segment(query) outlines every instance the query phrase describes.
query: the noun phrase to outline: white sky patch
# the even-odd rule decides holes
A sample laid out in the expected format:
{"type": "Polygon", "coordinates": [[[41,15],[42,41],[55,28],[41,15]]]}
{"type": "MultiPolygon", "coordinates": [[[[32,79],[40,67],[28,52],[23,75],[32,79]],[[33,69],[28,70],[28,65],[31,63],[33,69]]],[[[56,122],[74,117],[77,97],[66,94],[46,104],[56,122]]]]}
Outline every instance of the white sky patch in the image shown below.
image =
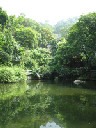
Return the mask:
{"type": "Polygon", "coordinates": [[[49,23],[53,24],[60,20],[65,19],[70,17],[74,17],[77,16],[91,12],[96,12],[96,0],[0,0],[0,6],[5,10],[6,10],[9,15],[20,15],[18,14],[23,13],[27,16],[25,17],[28,17],[40,22],[49,21],[49,23]]]}

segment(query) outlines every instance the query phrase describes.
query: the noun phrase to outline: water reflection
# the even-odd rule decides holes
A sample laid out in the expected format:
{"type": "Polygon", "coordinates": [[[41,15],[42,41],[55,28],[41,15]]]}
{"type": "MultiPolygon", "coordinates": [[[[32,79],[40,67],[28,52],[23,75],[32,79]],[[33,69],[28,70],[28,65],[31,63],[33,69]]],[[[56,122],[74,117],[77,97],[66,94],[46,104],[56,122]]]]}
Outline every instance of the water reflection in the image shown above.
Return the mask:
{"type": "Polygon", "coordinates": [[[0,84],[0,99],[5,100],[3,99],[10,98],[13,96],[19,96],[24,94],[28,88],[28,85],[25,83],[17,83],[15,84],[0,84]]]}
{"type": "Polygon", "coordinates": [[[11,128],[15,127],[22,128],[70,128],[95,128],[96,126],[96,92],[93,90],[84,89],[80,88],[74,88],[67,86],[67,87],[63,85],[43,82],[36,82],[36,81],[32,83],[28,83],[20,84],[22,83],[7,85],[1,85],[0,88],[0,128],[11,128]]]}

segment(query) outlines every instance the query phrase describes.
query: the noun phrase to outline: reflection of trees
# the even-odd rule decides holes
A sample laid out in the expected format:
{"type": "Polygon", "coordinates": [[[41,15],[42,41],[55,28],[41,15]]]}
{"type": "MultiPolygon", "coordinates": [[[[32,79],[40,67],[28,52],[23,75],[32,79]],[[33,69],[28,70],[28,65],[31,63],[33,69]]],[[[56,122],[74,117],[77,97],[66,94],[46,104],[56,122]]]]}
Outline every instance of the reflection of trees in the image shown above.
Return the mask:
{"type": "MultiPolygon", "coordinates": [[[[24,91],[24,90],[21,85],[21,88],[19,88],[17,84],[16,88],[14,84],[14,87],[11,88],[10,89],[6,87],[1,87],[1,92],[2,92],[0,96],[1,96],[0,99],[0,127],[2,123],[2,128],[10,122],[15,120],[20,123],[24,124],[24,120],[28,120],[29,123],[29,119],[32,124],[32,127],[33,125],[37,125],[38,123],[38,127],[42,124],[40,124],[40,120],[42,120],[44,122],[48,120],[49,120],[50,116],[46,115],[46,110],[50,104],[51,100],[51,97],[45,94],[46,92],[47,94],[46,90],[44,94],[40,95],[41,93],[41,87],[37,85],[33,86],[33,88],[27,91],[26,90],[26,86],[24,91]],[[23,93],[25,92],[26,91],[27,93],[23,93]],[[21,121],[22,118],[22,123],[21,121]],[[38,121],[39,123],[36,122],[38,121]],[[12,91],[13,89],[13,93],[12,91]],[[3,95],[3,99],[2,97],[3,95]]],[[[29,124],[26,124],[26,126],[28,125],[29,127],[29,124]]],[[[33,128],[37,127],[37,126],[34,126],[33,128]]],[[[11,85],[8,85],[9,88],[9,86],[11,87],[11,85]]],[[[18,123],[16,124],[20,125],[18,123]]]]}
{"type": "Polygon", "coordinates": [[[4,85],[0,84],[0,100],[4,100],[8,98],[11,98],[13,96],[19,96],[24,94],[27,89],[28,85],[25,85],[27,84],[23,82],[23,83],[9,84],[2,84],[4,85]]]}
{"type": "Polygon", "coordinates": [[[12,128],[11,125],[13,124],[19,127],[19,128],[24,127],[28,128],[26,127],[39,128],[41,124],[42,125],[46,124],[49,121],[54,121],[59,125],[65,128],[70,128],[73,122],[73,127],[76,128],[76,123],[78,124],[81,122],[95,122],[96,120],[96,96],[94,95],[82,94],[74,95],[53,95],[52,92],[50,94],[50,90],[49,86],[47,89],[43,84],[41,85],[37,84],[30,86],[29,84],[29,91],[28,89],[25,93],[24,88],[25,88],[26,91],[26,87],[22,88],[21,90],[18,86],[14,88],[16,90],[10,88],[10,89],[6,87],[6,95],[3,91],[3,89],[1,89],[2,91],[2,95],[0,95],[0,127],[2,123],[2,127],[0,128],[4,128],[4,126],[7,128],[7,125],[10,125],[10,128],[12,128]],[[5,95],[2,100],[1,96],[3,96],[3,94],[5,95]],[[13,90],[13,94],[12,91],[12,89],[13,90]]]}
{"type": "MultiPolygon", "coordinates": [[[[95,122],[96,120],[96,96],[84,95],[78,95],[76,96],[65,96],[55,97],[55,105],[53,106],[57,106],[54,108],[58,110],[55,111],[58,111],[59,115],[62,119],[62,122],[67,122],[67,124],[70,124],[69,127],[67,126],[69,128],[73,126],[71,125],[72,123],[75,124],[77,124],[75,123],[79,124],[80,122],[84,122],[82,123],[86,122],[90,123],[91,122],[95,122]]],[[[75,128],[75,126],[74,124],[74,128],[75,128]]],[[[79,128],[79,126],[77,127],[79,128]]],[[[58,114],[57,115],[58,117],[58,114]]]]}

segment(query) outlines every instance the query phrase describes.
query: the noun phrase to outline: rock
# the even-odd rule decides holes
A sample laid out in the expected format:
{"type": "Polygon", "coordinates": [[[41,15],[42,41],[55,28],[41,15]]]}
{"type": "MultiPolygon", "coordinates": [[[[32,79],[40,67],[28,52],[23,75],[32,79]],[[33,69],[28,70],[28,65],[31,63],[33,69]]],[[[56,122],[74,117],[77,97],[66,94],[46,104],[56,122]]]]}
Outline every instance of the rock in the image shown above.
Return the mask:
{"type": "Polygon", "coordinates": [[[85,81],[80,80],[77,80],[73,81],[73,83],[78,85],[82,83],[85,83],[85,81]]]}
{"type": "Polygon", "coordinates": [[[50,122],[52,123],[48,122],[46,125],[46,126],[41,125],[40,128],[62,128],[54,122],[50,122]]]}

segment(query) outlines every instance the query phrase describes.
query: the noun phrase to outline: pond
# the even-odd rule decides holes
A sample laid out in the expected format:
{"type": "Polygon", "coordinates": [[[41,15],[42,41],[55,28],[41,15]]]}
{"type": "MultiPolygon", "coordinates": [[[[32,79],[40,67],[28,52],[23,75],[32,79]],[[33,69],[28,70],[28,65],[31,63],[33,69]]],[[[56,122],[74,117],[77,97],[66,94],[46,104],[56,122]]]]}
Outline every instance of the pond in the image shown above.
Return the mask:
{"type": "Polygon", "coordinates": [[[76,85],[72,82],[65,82],[59,83],[61,82],[43,81],[30,81],[32,82],[13,84],[0,84],[0,128],[96,128],[96,82],[87,82],[86,84],[76,85]]]}

